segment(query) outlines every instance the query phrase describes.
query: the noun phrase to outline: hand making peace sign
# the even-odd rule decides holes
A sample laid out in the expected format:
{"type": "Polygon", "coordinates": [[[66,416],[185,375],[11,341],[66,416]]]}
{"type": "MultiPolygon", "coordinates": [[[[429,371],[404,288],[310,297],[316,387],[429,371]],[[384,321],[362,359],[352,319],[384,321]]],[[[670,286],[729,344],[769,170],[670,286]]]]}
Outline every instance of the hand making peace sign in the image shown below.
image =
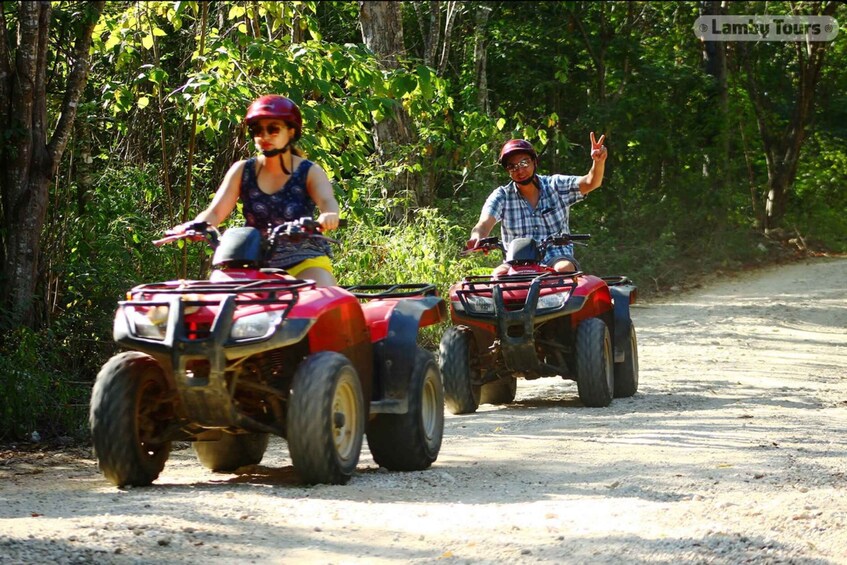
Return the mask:
{"type": "Polygon", "coordinates": [[[590,138],[592,147],[590,156],[594,160],[603,162],[607,158],[608,152],[606,148],[603,144],[605,137],[604,133],[599,139],[600,140],[595,140],[595,136],[594,132],[590,132],[590,138]]]}

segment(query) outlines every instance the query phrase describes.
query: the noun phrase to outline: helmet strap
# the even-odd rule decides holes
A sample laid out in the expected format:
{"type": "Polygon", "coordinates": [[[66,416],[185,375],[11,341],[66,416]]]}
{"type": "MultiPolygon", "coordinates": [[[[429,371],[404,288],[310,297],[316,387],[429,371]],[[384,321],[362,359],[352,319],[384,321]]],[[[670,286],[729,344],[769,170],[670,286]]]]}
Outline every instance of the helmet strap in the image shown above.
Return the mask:
{"type": "Polygon", "coordinates": [[[274,157],[279,155],[281,167],[285,174],[291,174],[291,171],[288,170],[285,164],[284,154],[288,152],[290,147],[290,142],[283,147],[270,150],[266,151],[262,151],[262,153],[265,157],[270,158],[274,157]]]}

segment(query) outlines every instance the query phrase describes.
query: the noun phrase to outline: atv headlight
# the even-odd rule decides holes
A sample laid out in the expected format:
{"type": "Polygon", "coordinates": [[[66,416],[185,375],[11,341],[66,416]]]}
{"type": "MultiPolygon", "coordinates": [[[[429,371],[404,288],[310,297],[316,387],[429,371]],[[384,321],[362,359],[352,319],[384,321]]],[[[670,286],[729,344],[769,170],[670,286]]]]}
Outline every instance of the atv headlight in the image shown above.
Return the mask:
{"type": "Polygon", "coordinates": [[[230,332],[230,337],[237,340],[262,337],[274,330],[281,320],[282,316],[279,312],[262,312],[255,314],[240,318],[234,322],[230,332]]]}
{"type": "Polygon", "coordinates": [[[537,305],[537,309],[541,310],[544,309],[557,309],[564,305],[567,297],[567,293],[555,293],[544,295],[539,297],[537,305]]]}
{"type": "Polygon", "coordinates": [[[135,309],[131,309],[128,314],[133,334],[139,337],[151,339],[163,340],[165,336],[168,316],[168,309],[165,305],[159,307],[151,308],[147,313],[143,314],[139,312],[135,309]]]}
{"type": "Polygon", "coordinates": [[[467,309],[470,313],[481,314],[493,314],[495,311],[495,307],[493,298],[476,295],[466,295],[466,305],[467,309]]]}

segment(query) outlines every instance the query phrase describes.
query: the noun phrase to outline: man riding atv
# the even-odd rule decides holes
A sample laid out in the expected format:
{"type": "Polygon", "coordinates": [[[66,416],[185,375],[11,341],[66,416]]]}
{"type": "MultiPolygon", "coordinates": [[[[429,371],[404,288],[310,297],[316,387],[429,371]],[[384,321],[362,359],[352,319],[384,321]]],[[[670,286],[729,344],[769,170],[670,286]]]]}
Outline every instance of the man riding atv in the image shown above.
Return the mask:
{"type": "MultiPolygon", "coordinates": [[[[569,207],[584,198],[587,194],[601,185],[608,151],[603,144],[605,135],[595,140],[594,132],[590,132],[592,166],[588,173],[580,177],[571,175],[537,175],[538,155],[530,143],[521,139],[510,140],[502,147],[498,161],[511,177],[511,182],[494,190],[487,199],[482,209],[478,222],[471,231],[467,249],[475,248],[480,239],[488,237],[496,223],[500,221],[504,248],[508,248],[515,238],[531,238],[540,241],[557,234],[569,234],[569,207]]],[[[548,247],[543,262],[558,272],[572,272],[580,268],[574,258],[572,245],[548,247]]],[[[505,263],[494,269],[493,275],[502,275],[509,271],[509,266],[505,263]]]]}

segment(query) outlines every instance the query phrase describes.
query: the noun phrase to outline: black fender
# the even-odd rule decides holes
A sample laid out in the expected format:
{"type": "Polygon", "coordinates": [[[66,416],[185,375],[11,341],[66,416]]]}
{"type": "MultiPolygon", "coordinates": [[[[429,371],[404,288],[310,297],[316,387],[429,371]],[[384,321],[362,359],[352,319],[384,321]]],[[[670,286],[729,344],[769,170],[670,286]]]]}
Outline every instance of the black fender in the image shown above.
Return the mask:
{"type": "Polygon", "coordinates": [[[629,338],[629,329],[631,325],[631,321],[630,304],[634,302],[637,291],[636,286],[631,284],[617,284],[608,286],[613,300],[614,324],[614,340],[615,362],[621,362],[624,360],[618,356],[622,356],[625,347],[629,338]]]}
{"type": "Polygon", "coordinates": [[[374,343],[374,397],[371,403],[371,413],[406,413],[408,409],[408,390],[416,356],[419,329],[422,316],[427,312],[435,309],[438,321],[445,319],[447,313],[445,301],[439,296],[426,296],[424,297],[398,300],[390,314],[386,338],[374,343]]]}

